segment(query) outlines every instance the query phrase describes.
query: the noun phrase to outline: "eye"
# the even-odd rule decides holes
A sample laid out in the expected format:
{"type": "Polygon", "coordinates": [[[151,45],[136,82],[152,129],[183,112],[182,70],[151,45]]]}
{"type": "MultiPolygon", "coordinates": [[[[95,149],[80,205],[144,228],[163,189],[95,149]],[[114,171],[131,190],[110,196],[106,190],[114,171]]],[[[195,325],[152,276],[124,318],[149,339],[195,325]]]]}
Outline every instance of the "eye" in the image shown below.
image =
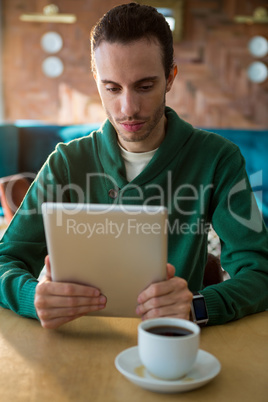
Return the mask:
{"type": "Polygon", "coordinates": [[[140,90],[146,92],[152,89],[153,87],[153,85],[151,84],[147,84],[149,85],[143,85],[139,87],[140,90]]]}
{"type": "Polygon", "coordinates": [[[106,91],[113,93],[115,93],[119,92],[120,89],[116,87],[106,87],[106,91]]]}

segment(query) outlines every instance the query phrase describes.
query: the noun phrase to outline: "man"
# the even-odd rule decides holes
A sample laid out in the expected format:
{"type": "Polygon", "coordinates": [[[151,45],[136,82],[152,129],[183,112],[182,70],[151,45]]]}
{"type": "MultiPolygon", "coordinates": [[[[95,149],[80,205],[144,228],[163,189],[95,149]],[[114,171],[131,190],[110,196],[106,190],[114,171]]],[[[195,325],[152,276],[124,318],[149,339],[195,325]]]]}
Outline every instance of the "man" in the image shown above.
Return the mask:
{"type": "Polygon", "coordinates": [[[165,95],[172,87],[177,71],[173,58],[172,34],[163,16],[151,7],[130,3],[111,9],[97,24],[91,32],[92,58],[92,70],[108,119],[99,131],[67,145],[60,144],[42,169],[7,231],[0,248],[0,278],[1,294],[0,305],[11,309],[22,315],[39,319],[44,328],[55,328],[87,313],[105,308],[107,298],[93,287],[51,281],[49,257],[46,257],[47,275],[38,283],[37,279],[46,253],[46,248],[41,215],[32,211],[40,211],[40,201],[56,200],[58,187],[64,188],[60,202],[81,202],[81,189],[83,202],[108,203],[158,204],[167,205],[169,213],[169,248],[166,281],[151,285],[137,297],[137,314],[144,319],[162,316],[171,316],[189,319],[193,293],[198,290],[206,302],[210,325],[223,323],[268,308],[267,232],[251,194],[242,156],[235,145],[217,135],[196,129],[179,118],[173,110],[165,106],[165,95]],[[222,264],[231,276],[230,280],[202,289],[202,283],[207,254],[207,226],[211,221],[222,241],[222,264]],[[89,193],[86,185],[87,175],[92,173],[96,174],[89,193]],[[116,189],[110,184],[116,182],[116,189]]]}

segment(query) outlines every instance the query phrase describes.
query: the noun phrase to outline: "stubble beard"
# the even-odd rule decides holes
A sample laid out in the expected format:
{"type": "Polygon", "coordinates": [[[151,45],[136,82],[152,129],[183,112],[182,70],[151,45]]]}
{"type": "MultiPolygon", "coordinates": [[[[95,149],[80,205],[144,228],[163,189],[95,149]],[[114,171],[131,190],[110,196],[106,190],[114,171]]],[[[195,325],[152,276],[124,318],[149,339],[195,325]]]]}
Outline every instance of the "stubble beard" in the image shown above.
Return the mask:
{"type": "Polygon", "coordinates": [[[144,119],[141,117],[134,115],[131,119],[127,118],[118,120],[113,118],[109,112],[105,107],[105,111],[109,120],[115,129],[118,135],[123,141],[128,142],[138,142],[146,140],[151,134],[157,126],[163,116],[165,111],[166,101],[165,96],[164,99],[160,106],[156,109],[152,118],[149,122],[145,132],[139,133],[138,132],[125,134],[118,126],[123,121],[128,121],[130,122],[136,120],[144,121],[149,120],[146,118],[144,119]]]}

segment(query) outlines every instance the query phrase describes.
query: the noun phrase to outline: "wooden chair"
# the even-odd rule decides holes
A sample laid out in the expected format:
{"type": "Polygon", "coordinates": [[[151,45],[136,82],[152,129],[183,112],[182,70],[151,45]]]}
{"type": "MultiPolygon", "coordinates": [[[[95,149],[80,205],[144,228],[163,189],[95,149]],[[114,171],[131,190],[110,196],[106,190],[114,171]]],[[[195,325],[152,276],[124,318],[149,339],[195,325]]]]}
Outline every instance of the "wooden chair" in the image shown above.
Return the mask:
{"type": "Polygon", "coordinates": [[[212,254],[209,253],[208,256],[204,274],[203,283],[204,287],[222,282],[223,282],[224,278],[224,272],[221,266],[220,259],[212,254]]]}
{"type": "Polygon", "coordinates": [[[18,174],[14,175],[8,176],[0,178],[0,200],[4,211],[4,215],[7,222],[9,224],[14,215],[16,211],[20,205],[30,185],[30,181],[22,174],[18,174]]]}

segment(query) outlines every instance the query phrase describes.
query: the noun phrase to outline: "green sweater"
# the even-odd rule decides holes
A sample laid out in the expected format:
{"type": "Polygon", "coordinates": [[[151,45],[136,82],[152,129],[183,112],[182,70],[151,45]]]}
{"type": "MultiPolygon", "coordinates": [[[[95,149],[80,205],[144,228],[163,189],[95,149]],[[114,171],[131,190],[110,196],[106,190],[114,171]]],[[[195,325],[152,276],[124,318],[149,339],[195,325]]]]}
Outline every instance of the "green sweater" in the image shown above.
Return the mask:
{"type": "Polygon", "coordinates": [[[268,307],[268,243],[266,227],[262,221],[251,190],[245,169],[245,163],[237,146],[216,134],[196,129],[178,117],[172,109],[166,107],[167,125],[166,137],[147,167],[130,183],[126,180],[125,168],[117,142],[116,134],[108,119],[99,130],[67,144],[59,144],[42,168],[0,243],[0,306],[10,309],[23,316],[38,318],[34,306],[34,295],[38,276],[44,264],[44,258],[47,253],[40,205],[45,201],[138,204],[165,205],[169,211],[168,261],[175,266],[177,276],[185,278],[191,291],[201,291],[206,300],[209,317],[209,324],[220,324],[253,313],[264,310],[268,307]],[[229,274],[231,279],[219,284],[202,289],[203,275],[207,257],[207,231],[211,223],[222,241],[221,264],[229,274]],[[119,190],[117,198],[111,198],[111,189],[119,190]]]}

